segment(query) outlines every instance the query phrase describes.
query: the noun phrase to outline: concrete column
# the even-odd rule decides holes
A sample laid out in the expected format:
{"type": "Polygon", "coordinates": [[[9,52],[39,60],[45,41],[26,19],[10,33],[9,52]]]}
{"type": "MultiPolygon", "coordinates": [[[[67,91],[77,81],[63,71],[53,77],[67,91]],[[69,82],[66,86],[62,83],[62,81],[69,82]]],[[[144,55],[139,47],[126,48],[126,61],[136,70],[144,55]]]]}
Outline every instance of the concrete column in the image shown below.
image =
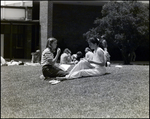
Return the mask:
{"type": "Polygon", "coordinates": [[[41,46],[41,52],[45,49],[47,40],[48,37],[52,37],[52,21],[53,17],[52,19],[53,13],[53,2],[51,1],[40,1],[40,20],[41,34],[40,44],[41,46]]]}
{"type": "Polygon", "coordinates": [[[53,36],[52,33],[53,19],[53,2],[49,1],[48,2],[48,37],[52,37],[53,36]]]}

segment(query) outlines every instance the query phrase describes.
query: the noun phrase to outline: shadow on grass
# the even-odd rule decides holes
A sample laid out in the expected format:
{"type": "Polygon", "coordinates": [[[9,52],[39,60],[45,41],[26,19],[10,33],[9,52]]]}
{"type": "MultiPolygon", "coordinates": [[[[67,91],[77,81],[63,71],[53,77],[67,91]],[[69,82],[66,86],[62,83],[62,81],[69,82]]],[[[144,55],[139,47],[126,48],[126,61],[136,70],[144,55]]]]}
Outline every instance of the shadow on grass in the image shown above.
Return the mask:
{"type": "Polygon", "coordinates": [[[106,73],[103,75],[108,75],[112,73],[106,73]]]}
{"type": "MultiPolygon", "coordinates": [[[[59,81],[73,80],[80,79],[94,77],[92,78],[97,77],[98,77],[111,74],[112,73],[104,73],[106,74],[95,76],[86,76],[78,78],[68,79],[64,78],[59,81]]],[[[58,80],[55,78],[53,78],[50,80],[54,79],[58,80]]]]}

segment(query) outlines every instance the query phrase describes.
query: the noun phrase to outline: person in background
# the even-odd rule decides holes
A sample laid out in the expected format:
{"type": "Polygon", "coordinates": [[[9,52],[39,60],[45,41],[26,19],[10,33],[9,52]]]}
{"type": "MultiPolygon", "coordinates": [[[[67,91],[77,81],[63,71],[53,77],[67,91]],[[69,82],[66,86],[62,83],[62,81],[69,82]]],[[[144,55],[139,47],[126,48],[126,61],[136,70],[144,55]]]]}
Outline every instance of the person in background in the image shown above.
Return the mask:
{"type": "Polygon", "coordinates": [[[91,60],[93,59],[93,53],[89,47],[86,47],[85,50],[85,58],[91,60]]]}
{"type": "Polygon", "coordinates": [[[108,47],[107,42],[105,39],[105,35],[102,35],[101,37],[101,41],[102,47],[105,53],[106,60],[106,64],[104,65],[109,66],[110,66],[110,55],[107,48],[108,47]]]}
{"type": "Polygon", "coordinates": [[[81,59],[83,58],[83,55],[81,51],[76,52],[78,53],[72,55],[71,58],[72,56],[72,62],[75,64],[77,64],[80,60],[81,59]]]}
{"type": "Polygon", "coordinates": [[[105,40],[105,36],[103,35],[102,34],[101,39],[102,47],[104,51],[107,51],[107,46],[108,48],[107,41],[105,40]]]}
{"type": "Polygon", "coordinates": [[[59,67],[57,64],[57,61],[59,56],[61,52],[61,50],[62,49],[58,48],[57,47],[57,39],[52,37],[50,38],[48,38],[47,41],[46,48],[42,53],[41,59],[42,71],[43,75],[40,76],[41,79],[45,79],[53,77],[62,76],[64,76],[68,74],[68,72],[64,71],[60,68],[59,67]],[[56,50],[56,47],[57,49],[56,55],[54,58],[54,54],[56,50]]]}
{"type": "Polygon", "coordinates": [[[32,52],[31,54],[32,56],[31,63],[40,63],[40,50],[36,50],[36,52],[32,52]]]}
{"type": "Polygon", "coordinates": [[[56,77],[56,79],[60,81],[62,80],[73,79],[82,77],[93,76],[97,76],[102,75],[106,73],[105,61],[106,61],[104,53],[104,50],[103,49],[99,47],[99,39],[95,37],[92,37],[88,39],[88,43],[90,48],[95,51],[93,53],[93,58],[92,60],[86,59],[84,58],[77,63],[69,73],[69,74],[64,77],[56,77]]]}
{"type": "Polygon", "coordinates": [[[77,54],[73,54],[71,55],[72,61],[75,65],[78,61],[76,60],[77,56],[77,54]]]}
{"type": "Polygon", "coordinates": [[[5,59],[1,56],[1,66],[7,66],[8,65],[5,59]]]}
{"type": "Polygon", "coordinates": [[[136,55],[134,51],[131,51],[129,54],[130,59],[131,63],[133,61],[135,61],[136,57],[136,55]]]}
{"type": "Polygon", "coordinates": [[[20,61],[10,60],[12,61],[6,61],[1,55],[1,66],[9,66],[20,65],[24,65],[24,62],[20,61]]]}
{"type": "Polygon", "coordinates": [[[60,57],[60,63],[63,64],[70,64],[72,60],[71,55],[71,51],[67,48],[66,47],[60,57]]]}
{"type": "Polygon", "coordinates": [[[80,51],[79,51],[75,54],[77,54],[77,56],[76,60],[79,61],[80,61],[81,58],[83,58],[83,53],[80,51]]]}
{"type": "Polygon", "coordinates": [[[104,51],[104,54],[106,58],[106,65],[105,63],[106,67],[110,67],[111,63],[110,65],[110,54],[106,51],[104,51]]]}

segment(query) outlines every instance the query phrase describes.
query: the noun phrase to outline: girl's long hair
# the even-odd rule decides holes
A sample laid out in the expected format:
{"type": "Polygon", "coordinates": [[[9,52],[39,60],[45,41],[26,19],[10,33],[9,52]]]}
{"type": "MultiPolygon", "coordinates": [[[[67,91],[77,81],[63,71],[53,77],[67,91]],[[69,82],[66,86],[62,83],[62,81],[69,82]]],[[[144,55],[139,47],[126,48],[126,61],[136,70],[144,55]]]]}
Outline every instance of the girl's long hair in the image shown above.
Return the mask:
{"type": "Polygon", "coordinates": [[[49,48],[51,52],[52,51],[54,54],[55,50],[56,49],[53,49],[51,44],[55,41],[57,41],[57,39],[52,37],[50,38],[48,38],[47,41],[46,48],[49,48]]]}

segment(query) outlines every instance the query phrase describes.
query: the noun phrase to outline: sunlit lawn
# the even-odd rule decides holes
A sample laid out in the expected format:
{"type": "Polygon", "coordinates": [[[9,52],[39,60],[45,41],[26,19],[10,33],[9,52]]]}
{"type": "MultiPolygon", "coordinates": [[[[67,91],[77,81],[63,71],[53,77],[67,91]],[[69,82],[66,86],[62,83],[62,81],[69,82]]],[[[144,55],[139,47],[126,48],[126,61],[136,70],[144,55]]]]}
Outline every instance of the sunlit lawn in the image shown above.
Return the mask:
{"type": "Polygon", "coordinates": [[[107,67],[107,74],[102,76],[96,77],[81,78],[77,79],[64,81],[52,86],[48,81],[41,80],[39,77],[41,74],[41,66],[2,66],[1,69],[1,118],[31,118],[35,117],[44,118],[88,118],[86,117],[95,118],[149,118],[149,65],[121,65],[124,67],[120,68],[115,67],[115,65],[111,65],[111,67],[107,67]]]}

